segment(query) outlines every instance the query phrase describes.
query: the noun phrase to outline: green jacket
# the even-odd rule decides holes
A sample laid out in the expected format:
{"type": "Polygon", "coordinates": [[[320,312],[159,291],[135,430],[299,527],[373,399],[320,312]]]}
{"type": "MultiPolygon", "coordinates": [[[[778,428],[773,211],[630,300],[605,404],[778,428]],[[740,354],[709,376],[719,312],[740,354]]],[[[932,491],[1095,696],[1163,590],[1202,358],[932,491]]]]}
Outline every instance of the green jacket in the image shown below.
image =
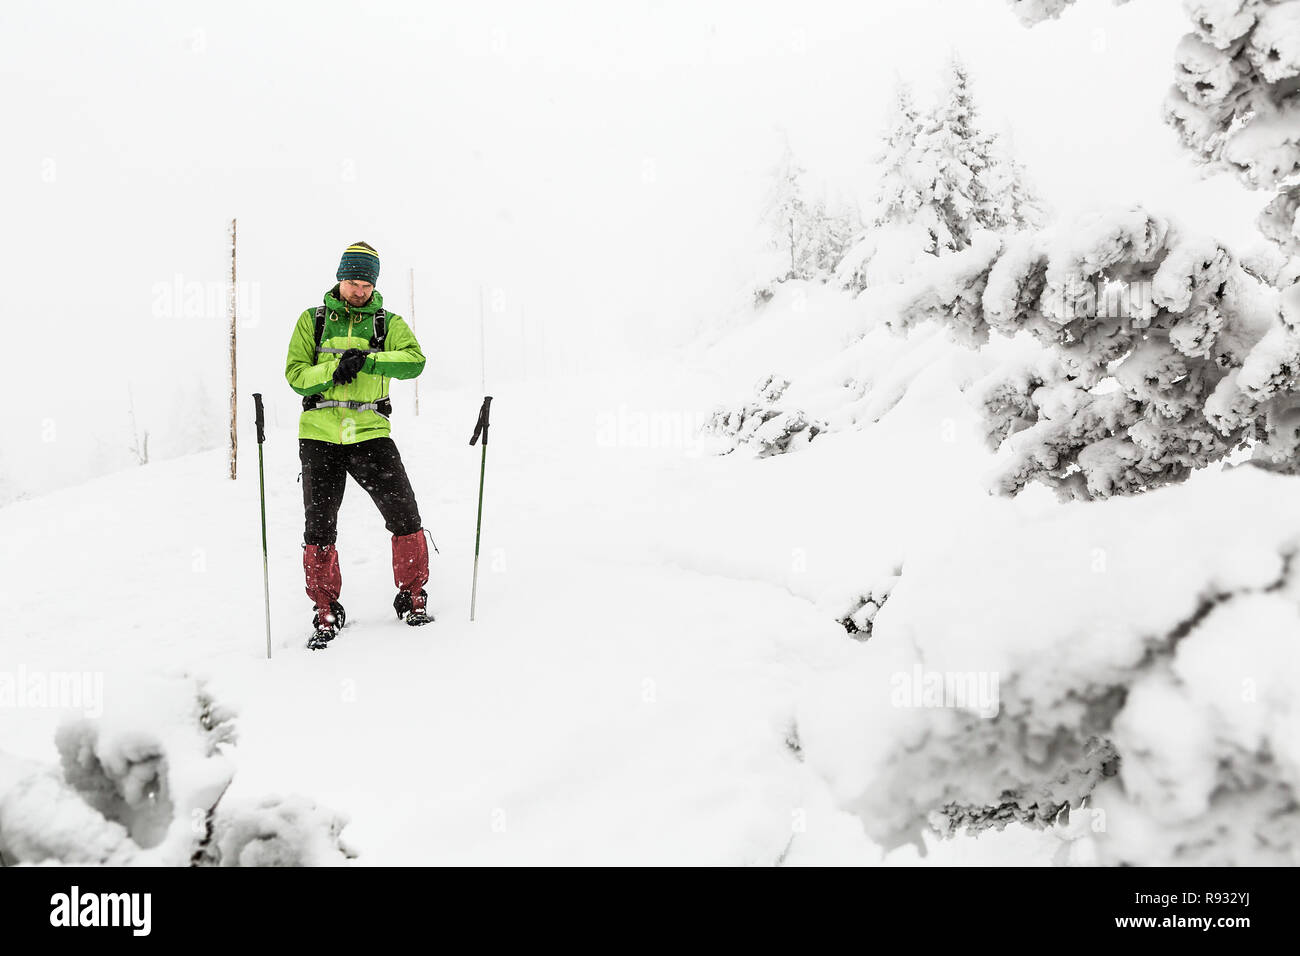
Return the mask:
{"type": "MultiPolygon", "coordinates": [[[[352,382],[337,387],[332,380],[341,355],[326,352],[314,357],[315,307],[302,312],[292,333],[284,372],[289,385],[301,396],[320,394],[324,400],[371,402],[389,396],[389,379],[415,379],[424,369],[425,357],[407,323],[398,314],[386,313],[386,333],[383,353],[369,355],[362,370],[352,382]]],[[[376,411],[331,407],[302,411],[298,438],[321,440],[337,444],[350,444],[390,435],[390,422],[376,411]]],[[[355,309],[339,298],[337,283],[324,297],[326,321],[320,344],[322,348],[368,348],[373,329],[373,315],[382,305],[382,296],[376,289],[367,303],[355,309]]]]}

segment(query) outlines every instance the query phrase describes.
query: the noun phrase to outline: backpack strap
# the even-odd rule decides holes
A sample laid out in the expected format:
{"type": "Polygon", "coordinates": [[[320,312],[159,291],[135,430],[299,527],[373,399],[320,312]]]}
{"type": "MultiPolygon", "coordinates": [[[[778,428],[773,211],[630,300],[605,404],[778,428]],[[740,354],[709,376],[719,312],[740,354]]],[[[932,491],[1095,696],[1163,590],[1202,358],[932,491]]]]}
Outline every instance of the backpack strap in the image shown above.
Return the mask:
{"type": "Polygon", "coordinates": [[[324,305],[316,307],[315,314],[313,364],[317,363],[325,325],[326,313],[326,309],[324,305]]]}
{"type": "MultiPolygon", "coordinates": [[[[321,347],[326,320],[326,307],[323,305],[316,308],[315,315],[313,365],[318,361],[320,352],[342,354],[348,349],[326,348],[321,347]]],[[[386,312],[381,308],[374,313],[372,324],[373,331],[369,344],[368,351],[383,352],[387,329],[386,312]]]]}
{"type": "MultiPolygon", "coordinates": [[[[323,304],[315,309],[314,344],[313,365],[318,360],[319,354],[323,351],[329,353],[340,353],[347,350],[339,349],[325,349],[321,348],[326,319],[326,308],[323,304]]],[[[369,345],[370,350],[383,351],[387,330],[387,312],[381,308],[374,313],[372,325],[373,330],[369,345]]]]}

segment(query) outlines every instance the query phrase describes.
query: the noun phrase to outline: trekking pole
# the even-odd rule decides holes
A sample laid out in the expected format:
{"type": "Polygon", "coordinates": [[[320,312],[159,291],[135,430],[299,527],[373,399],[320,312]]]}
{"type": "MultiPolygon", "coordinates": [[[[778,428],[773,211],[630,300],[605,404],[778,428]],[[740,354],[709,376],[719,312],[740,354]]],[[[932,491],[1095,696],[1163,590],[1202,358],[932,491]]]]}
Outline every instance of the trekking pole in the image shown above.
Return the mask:
{"type": "Polygon", "coordinates": [[[271,659],[271,637],[269,599],[269,583],[268,564],[263,461],[264,417],[261,393],[253,393],[256,413],[256,427],[259,457],[259,491],[261,502],[261,517],[266,631],[266,658],[271,659]]]}
{"type": "Polygon", "coordinates": [[[490,404],[492,400],[492,396],[485,396],[475,428],[469,444],[473,446],[482,434],[482,452],[475,546],[470,620],[474,621],[476,598],[477,576],[480,548],[481,524],[486,455],[488,440],[490,404]]]}

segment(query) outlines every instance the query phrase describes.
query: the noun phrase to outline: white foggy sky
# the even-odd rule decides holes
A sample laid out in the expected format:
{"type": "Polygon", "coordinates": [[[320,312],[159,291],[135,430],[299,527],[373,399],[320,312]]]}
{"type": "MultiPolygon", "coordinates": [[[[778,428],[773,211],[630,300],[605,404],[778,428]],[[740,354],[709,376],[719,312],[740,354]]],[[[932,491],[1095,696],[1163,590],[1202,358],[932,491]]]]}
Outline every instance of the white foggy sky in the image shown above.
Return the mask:
{"type": "MultiPolygon", "coordinates": [[[[477,285],[504,290],[506,309],[489,331],[489,374],[517,374],[526,347],[531,372],[540,367],[543,335],[551,373],[678,342],[701,319],[732,306],[750,267],[758,205],[782,127],[813,180],[865,197],[873,187],[868,167],[896,75],[911,79],[927,94],[951,49],[966,58],[985,126],[1008,132],[1048,201],[1062,214],[1105,200],[1144,202],[1234,242],[1248,241],[1259,200],[1223,177],[1203,182],[1158,116],[1171,77],[1173,47],[1187,27],[1180,5],[1166,0],[1137,0],[1123,7],[1085,0],[1059,20],[1026,31],[1002,0],[916,0],[863,3],[416,3],[6,3],[0,9],[7,132],[0,168],[5,213],[0,258],[34,309],[43,342],[68,348],[57,364],[33,363],[18,370],[20,394],[45,394],[53,414],[85,414],[59,402],[83,387],[116,409],[132,380],[142,415],[161,413],[177,380],[200,375],[219,394],[225,371],[224,319],[154,316],[155,285],[174,280],[220,283],[229,269],[224,225],[234,215],[240,222],[240,279],[256,285],[257,323],[241,330],[240,394],[261,389],[290,422],[297,405],[281,374],[291,323],[329,287],[342,248],[360,238],[378,247],[384,266],[378,286],[395,312],[407,313],[409,266],[417,269],[416,331],[430,359],[426,385],[477,382],[477,285]],[[518,304],[527,307],[525,342],[519,338],[518,304]]],[[[35,435],[45,411],[19,426],[35,435]]]]}

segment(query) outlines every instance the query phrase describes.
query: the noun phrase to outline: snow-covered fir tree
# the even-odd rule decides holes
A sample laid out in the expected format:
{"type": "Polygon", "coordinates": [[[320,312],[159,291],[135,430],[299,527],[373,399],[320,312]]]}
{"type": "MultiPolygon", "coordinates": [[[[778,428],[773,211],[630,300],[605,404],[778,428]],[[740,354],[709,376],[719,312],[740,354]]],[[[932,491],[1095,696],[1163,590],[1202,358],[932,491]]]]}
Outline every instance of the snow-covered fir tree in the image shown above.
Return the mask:
{"type": "Polygon", "coordinates": [[[873,161],[879,167],[879,178],[868,223],[852,239],[836,267],[835,274],[839,283],[846,288],[861,290],[876,281],[888,281],[896,270],[893,258],[903,259],[903,265],[920,252],[925,242],[925,229],[917,224],[924,201],[923,191],[914,176],[917,137],[919,132],[919,113],[909,84],[901,79],[896,84],[890,111],[887,118],[883,145],[873,161]]]}
{"type": "Polygon", "coordinates": [[[1046,205],[1035,189],[1028,168],[1016,158],[1009,138],[1003,137],[997,140],[995,147],[996,160],[989,172],[990,188],[1000,203],[1002,216],[1009,231],[1043,228],[1050,219],[1046,205]]]}
{"type": "Polygon", "coordinates": [[[773,172],[773,181],[764,208],[763,221],[769,227],[772,248],[781,251],[788,266],[782,279],[801,277],[808,271],[807,240],[810,212],[805,198],[802,178],[806,171],[796,160],[792,149],[787,139],[780,159],[773,172]]]}
{"type": "Polygon", "coordinates": [[[772,274],[764,276],[756,296],[762,302],[771,297],[771,282],[819,279],[824,282],[830,277],[852,238],[860,229],[860,217],[856,210],[842,203],[832,207],[824,197],[809,199],[803,180],[806,170],[799,165],[787,140],[781,158],[773,172],[773,181],[766,200],[762,219],[769,232],[769,246],[779,257],[765,269],[772,274]]]}
{"type": "Polygon", "coordinates": [[[924,114],[917,109],[908,85],[899,81],[887,125],[883,147],[877,158],[880,176],[870,225],[853,242],[836,271],[843,286],[859,291],[871,285],[903,280],[920,255],[941,256],[968,247],[973,230],[1013,231],[1042,223],[1042,208],[1029,186],[1024,169],[994,135],[980,128],[967,70],[955,55],[947,66],[944,90],[935,106],[924,114]]]}
{"type": "Polygon", "coordinates": [[[993,136],[978,126],[967,69],[955,55],[947,64],[945,90],[919,139],[924,151],[922,159],[927,197],[935,215],[930,225],[932,255],[969,247],[972,230],[980,227],[999,230],[1010,225],[1006,204],[995,194],[990,181],[992,168],[996,165],[993,136]]]}
{"type": "Polygon", "coordinates": [[[921,207],[925,198],[920,184],[913,174],[916,163],[917,140],[922,130],[920,113],[916,105],[910,84],[900,79],[896,85],[882,150],[876,159],[881,169],[871,224],[878,226],[890,222],[910,221],[921,207]]]}
{"type": "Polygon", "coordinates": [[[198,379],[192,383],[187,383],[178,393],[174,403],[167,445],[168,454],[187,454],[218,448],[227,436],[222,433],[220,413],[204,380],[198,379]]]}
{"type": "Polygon", "coordinates": [[[861,231],[861,217],[855,208],[844,205],[829,206],[825,199],[820,198],[814,203],[809,222],[809,234],[808,238],[814,275],[824,281],[833,274],[855,235],[861,231]]]}

